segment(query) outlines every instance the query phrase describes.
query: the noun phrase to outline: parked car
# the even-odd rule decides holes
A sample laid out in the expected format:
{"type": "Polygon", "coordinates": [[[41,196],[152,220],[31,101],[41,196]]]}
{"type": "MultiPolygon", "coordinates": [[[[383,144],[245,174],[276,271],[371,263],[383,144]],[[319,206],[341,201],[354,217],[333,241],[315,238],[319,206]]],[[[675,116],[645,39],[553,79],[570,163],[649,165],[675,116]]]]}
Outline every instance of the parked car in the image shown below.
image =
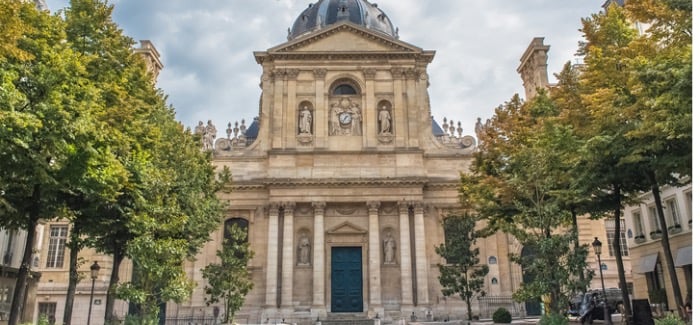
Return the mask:
{"type": "MultiPolygon", "coordinates": [[[[578,313],[581,324],[587,324],[589,325],[593,323],[593,320],[605,320],[605,304],[603,298],[596,292],[588,292],[583,296],[578,313]]],[[[607,311],[610,318],[613,310],[609,308],[607,311]]]]}
{"type": "MultiPolygon", "coordinates": [[[[620,313],[623,311],[624,307],[622,290],[618,288],[605,288],[605,294],[607,299],[609,311],[612,313],[620,313]]],[[[569,314],[573,316],[580,316],[580,306],[582,302],[583,298],[583,294],[579,294],[570,299],[569,304],[569,314]]],[[[603,293],[602,289],[591,289],[587,293],[595,293],[599,298],[601,305],[604,300],[603,297],[603,293]]]]}

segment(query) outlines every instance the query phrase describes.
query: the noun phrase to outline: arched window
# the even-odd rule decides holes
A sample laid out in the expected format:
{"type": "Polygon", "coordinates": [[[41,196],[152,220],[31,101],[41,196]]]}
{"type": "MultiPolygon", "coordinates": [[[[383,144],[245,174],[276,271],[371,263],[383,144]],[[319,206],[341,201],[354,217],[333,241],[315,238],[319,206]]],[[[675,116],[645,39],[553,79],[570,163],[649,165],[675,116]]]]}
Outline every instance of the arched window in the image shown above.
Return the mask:
{"type": "Polygon", "coordinates": [[[490,256],[488,259],[488,264],[497,264],[497,258],[494,256],[490,256]]]}
{"type": "Polygon", "coordinates": [[[355,88],[348,84],[341,84],[337,86],[336,86],[333,91],[333,95],[357,95],[357,91],[355,88]]]}
{"type": "Polygon", "coordinates": [[[249,221],[243,218],[232,218],[225,221],[224,230],[224,242],[227,242],[232,239],[231,227],[235,225],[245,233],[245,239],[240,242],[248,242],[248,227],[249,221]]]}

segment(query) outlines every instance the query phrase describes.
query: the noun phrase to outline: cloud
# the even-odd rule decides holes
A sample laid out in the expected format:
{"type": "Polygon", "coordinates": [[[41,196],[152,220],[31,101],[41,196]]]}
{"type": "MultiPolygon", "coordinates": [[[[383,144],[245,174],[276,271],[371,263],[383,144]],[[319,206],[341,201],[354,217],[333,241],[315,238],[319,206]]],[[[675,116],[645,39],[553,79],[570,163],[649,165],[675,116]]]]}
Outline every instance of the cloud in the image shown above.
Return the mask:
{"type": "MultiPolygon", "coordinates": [[[[374,0],[398,28],[401,40],[423,48],[438,51],[435,60],[429,67],[431,84],[430,93],[432,113],[439,122],[444,117],[462,121],[466,132],[470,133],[477,117],[489,118],[495,107],[511,98],[514,93],[523,92],[520,78],[516,71],[520,57],[533,37],[545,37],[545,44],[551,45],[549,65],[550,81],[555,81],[551,73],[558,72],[566,61],[573,59],[580,37],[580,19],[600,10],[601,1],[581,0],[554,1],[536,0],[469,0],[374,0]]],[[[186,125],[193,126],[200,120],[213,120],[219,130],[223,130],[229,121],[252,120],[258,113],[261,67],[254,62],[253,51],[263,51],[286,41],[287,29],[309,3],[290,0],[196,0],[119,0],[110,2],[115,5],[114,19],[127,34],[135,39],[150,39],[161,53],[165,69],[160,76],[158,85],[168,94],[180,120],[186,125]]],[[[55,11],[68,5],[68,0],[47,0],[49,7],[55,11]]]]}

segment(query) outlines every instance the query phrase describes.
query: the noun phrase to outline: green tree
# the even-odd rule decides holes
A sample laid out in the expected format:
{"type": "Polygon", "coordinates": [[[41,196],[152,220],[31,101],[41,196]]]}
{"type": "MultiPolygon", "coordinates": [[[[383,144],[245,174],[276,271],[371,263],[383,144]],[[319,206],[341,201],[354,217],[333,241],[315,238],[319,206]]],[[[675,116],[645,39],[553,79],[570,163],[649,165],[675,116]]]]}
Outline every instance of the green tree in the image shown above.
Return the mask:
{"type": "Polygon", "coordinates": [[[253,257],[253,253],[250,249],[246,232],[234,224],[230,229],[231,237],[224,240],[222,248],[216,251],[220,260],[220,264],[209,264],[202,271],[202,275],[208,282],[204,290],[207,295],[206,300],[207,305],[215,304],[223,300],[226,308],[224,322],[228,323],[233,320],[236,311],[240,309],[244,302],[247,294],[253,287],[253,283],[250,278],[247,265],[249,261],[253,257]]]}
{"type": "Polygon", "coordinates": [[[467,319],[472,321],[472,303],[474,298],[486,294],[483,290],[485,277],[489,271],[488,265],[480,264],[479,250],[476,246],[477,239],[482,237],[481,231],[477,230],[477,218],[466,213],[462,215],[450,215],[443,220],[443,227],[445,231],[445,242],[436,248],[436,253],[445,259],[446,264],[438,264],[440,274],[438,278],[443,288],[441,293],[445,296],[456,294],[467,304],[467,319]]]}
{"type": "Polygon", "coordinates": [[[576,219],[577,209],[582,210],[587,199],[576,185],[572,168],[577,160],[577,149],[581,142],[575,137],[571,126],[561,123],[562,117],[569,113],[560,108],[544,93],[540,92],[538,96],[525,104],[517,96],[498,108],[495,115],[487,124],[470,174],[463,176],[461,193],[466,207],[475,209],[477,213],[490,220],[491,225],[516,237],[533,254],[525,256],[511,255],[511,259],[522,267],[525,272],[533,276],[532,281],[524,285],[516,292],[515,297],[520,300],[537,300],[546,295],[550,298],[549,309],[559,311],[568,303],[568,296],[590,282],[591,273],[586,271],[585,259],[587,248],[576,245],[577,231],[570,231],[576,219]],[[571,277],[572,273],[579,275],[578,279],[571,277]]]}
{"type": "Polygon", "coordinates": [[[99,134],[95,127],[97,108],[94,104],[96,88],[88,82],[84,62],[65,42],[64,24],[60,18],[36,10],[33,5],[20,2],[3,0],[1,14],[17,14],[16,19],[4,17],[0,20],[11,23],[20,22],[19,26],[3,26],[4,31],[20,32],[21,37],[9,39],[10,44],[5,46],[0,61],[0,99],[0,126],[0,157],[2,161],[0,169],[0,191],[2,198],[0,204],[0,226],[9,229],[26,229],[28,234],[23,258],[13,296],[9,324],[17,324],[30,270],[35,228],[40,219],[50,219],[67,215],[66,193],[77,190],[105,197],[112,197],[117,194],[109,187],[116,175],[109,162],[112,156],[99,145],[99,134]]]}

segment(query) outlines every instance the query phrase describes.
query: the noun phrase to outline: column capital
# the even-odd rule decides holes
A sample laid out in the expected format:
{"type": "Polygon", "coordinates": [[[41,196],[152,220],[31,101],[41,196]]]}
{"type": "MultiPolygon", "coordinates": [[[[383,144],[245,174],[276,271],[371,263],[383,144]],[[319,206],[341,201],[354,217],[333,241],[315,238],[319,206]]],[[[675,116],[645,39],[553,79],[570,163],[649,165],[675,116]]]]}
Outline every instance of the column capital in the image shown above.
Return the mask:
{"type": "Polygon", "coordinates": [[[421,201],[414,201],[410,203],[410,204],[414,211],[414,213],[419,213],[417,212],[423,213],[424,211],[424,203],[421,201]]]}
{"type": "Polygon", "coordinates": [[[278,213],[280,208],[282,207],[282,203],[278,202],[269,202],[267,206],[268,212],[269,214],[278,213]]]}
{"type": "Polygon", "coordinates": [[[377,70],[373,68],[367,68],[362,70],[366,80],[374,80],[376,76],[377,70]]]}
{"type": "Polygon", "coordinates": [[[295,208],[296,204],[295,202],[284,202],[283,205],[285,212],[285,214],[292,214],[295,208]]]}
{"type": "Polygon", "coordinates": [[[379,207],[381,206],[381,202],[377,201],[368,201],[367,204],[368,208],[370,213],[375,214],[379,213],[378,212],[379,207]]]}
{"type": "Polygon", "coordinates": [[[287,69],[286,71],[286,75],[289,81],[290,80],[296,80],[299,74],[299,70],[297,69],[287,69]]]}
{"type": "Polygon", "coordinates": [[[280,80],[284,80],[285,74],[285,70],[283,69],[276,69],[272,71],[272,75],[274,76],[274,80],[276,81],[280,80]]]}
{"type": "Polygon", "coordinates": [[[312,202],[312,206],[316,215],[323,215],[325,211],[326,203],[324,202],[320,202],[316,201],[318,202],[312,202]]]}
{"type": "Polygon", "coordinates": [[[319,68],[320,69],[314,69],[313,72],[316,79],[324,79],[327,73],[327,71],[328,70],[319,68]]]}
{"type": "Polygon", "coordinates": [[[396,67],[391,69],[391,73],[393,78],[396,79],[403,79],[404,77],[404,69],[396,67]]]}
{"type": "Polygon", "coordinates": [[[399,211],[402,214],[407,214],[409,209],[409,202],[404,201],[400,201],[399,203],[398,201],[399,211]]]}

